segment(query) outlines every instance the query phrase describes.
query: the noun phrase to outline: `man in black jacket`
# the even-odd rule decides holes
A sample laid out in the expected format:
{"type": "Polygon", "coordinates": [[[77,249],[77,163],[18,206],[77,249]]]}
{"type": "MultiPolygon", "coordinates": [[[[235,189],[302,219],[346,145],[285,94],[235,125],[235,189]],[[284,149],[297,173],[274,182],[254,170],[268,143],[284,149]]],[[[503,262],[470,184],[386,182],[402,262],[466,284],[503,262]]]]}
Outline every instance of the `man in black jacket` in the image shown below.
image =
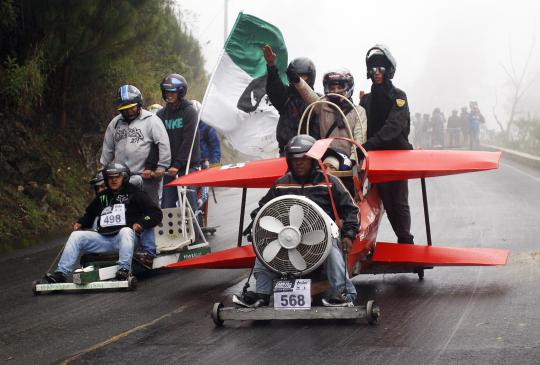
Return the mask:
{"type": "MultiPolygon", "coordinates": [[[[375,45],[366,53],[367,78],[371,78],[372,82],[371,93],[366,94],[361,98],[360,105],[366,109],[368,122],[367,133],[367,140],[362,146],[367,150],[409,150],[413,148],[408,139],[410,128],[410,116],[406,94],[392,84],[391,80],[395,74],[396,62],[387,48],[381,45],[375,45]]],[[[396,235],[399,243],[406,243],[413,244],[413,237],[410,232],[411,221],[408,200],[408,184],[407,180],[376,184],[389,220],[396,235]]]]}
{"type": "MultiPolygon", "coordinates": [[[[184,175],[192,144],[194,142],[190,163],[190,171],[198,166],[200,158],[199,132],[196,128],[198,114],[191,101],[185,99],[188,87],[187,82],[183,76],[176,74],[170,74],[162,80],[160,85],[163,98],[166,102],[166,106],[157,112],[157,116],[161,118],[168,134],[171,148],[171,164],[165,177],[163,183],[167,184],[176,178],[178,174],[184,175]]],[[[175,207],[178,200],[177,187],[164,187],[163,190],[161,208],[167,208],[175,207]]],[[[196,210],[196,193],[190,189],[187,195],[192,208],[196,210]]],[[[147,161],[157,161],[156,157],[150,156],[147,161]]],[[[151,155],[156,151],[151,150],[151,155]]]]}
{"type": "Polygon", "coordinates": [[[65,246],[56,270],[53,274],[48,274],[44,277],[44,281],[51,283],[65,282],[67,276],[71,273],[80,253],[104,253],[119,252],[118,264],[119,268],[116,274],[117,280],[127,280],[129,276],[133,251],[137,239],[136,234],[140,234],[143,229],[151,229],[161,222],[162,216],[161,210],[150,198],[147,194],[129,183],[129,170],[126,165],[118,163],[109,163],[103,171],[107,188],[96,196],[87,208],[85,213],[73,226],[74,231],[70,236],[65,246]],[[91,228],[96,217],[99,217],[96,230],[83,230],[91,228]]]}
{"type": "MultiPolygon", "coordinates": [[[[297,135],[291,139],[285,148],[288,166],[288,172],[283,176],[277,179],[270,190],[259,202],[259,207],[250,214],[253,220],[261,207],[274,198],[285,195],[301,195],[307,197],[318,205],[334,220],[336,219],[331,203],[327,185],[322,172],[318,168],[316,161],[304,155],[315,144],[315,139],[308,135],[297,135]]],[[[358,209],[349,193],[339,178],[329,175],[329,181],[337,212],[342,221],[341,234],[341,246],[344,252],[349,251],[360,227],[358,209]]],[[[333,291],[331,296],[327,302],[336,305],[351,305],[356,299],[356,289],[348,277],[344,282],[345,263],[339,248],[338,241],[334,240],[332,248],[325,262],[326,274],[333,291]]],[[[243,300],[248,304],[260,303],[258,304],[267,304],[272,290],[272,281],[277,278],[277,274],[269,270],[257,258],[253,271],[256,281],[256,292],[247,292],[243,300]]]]}
{"type": "MultiPolygon", "coordinates": [[[[285,86],[281,80],[278,69],[275,65],[276,55],[268,44],[263,47],[263,54],[267,64],[266,92],[272,104],[280,114],[276,131],[276,138],[278,142],[280,156],[284,155],[285,146],[291,138],[297,135],[300,120],[306,107],[305,103],[294,85],[285,86]]],[[[314,63],[310,59],[303,57],[299,57],[290,62],[287,69],[287,74],[292,73],[297,74],[305,80],[312,89],[316,78],[316,71],[314,63]]],[[[309,128],[309,135],[319,140],[319,129],[315,113],[313,113],[309,128]]],[[[300,133],[306,133],[306,126],[307,122],[306,120],[300,133]]]]}

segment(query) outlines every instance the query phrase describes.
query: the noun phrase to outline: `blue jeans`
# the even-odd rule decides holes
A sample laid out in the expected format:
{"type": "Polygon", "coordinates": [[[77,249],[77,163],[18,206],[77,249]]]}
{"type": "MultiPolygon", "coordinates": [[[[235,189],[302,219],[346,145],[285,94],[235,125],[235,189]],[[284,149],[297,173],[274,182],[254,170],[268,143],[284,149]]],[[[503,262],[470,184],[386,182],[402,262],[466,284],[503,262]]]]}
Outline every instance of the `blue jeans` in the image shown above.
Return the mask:
{"type": "MultiPolygon", "coordinates": [[[[344,292],[345,286],[348,299],[353,301],[356,299],[357,293],[352,281],[347,277],[345,281],[345,264],[341,250],[338,246],[338,242],[335,238],[332,243],[332,247],[329,254],[324,263],[327,278],[334,294],[340,294],[344,292]]],[[[265,267],[257,258],[254,266],[253,273],[256,279],[256,292],[262,294],[272,294],[273,286],[273,280],[278,279],[280,275],[265,267]]]]}
{"type": "MultiPolygon", "coordinates": [[[[171,208],[176,207],[179,199],[177,186],[163,186],[161,208],[171,208]]],[[[194,211],[196,210],[197,206],[197,196],[196,191],[194,187],[188,187],[186,193],[188,201],[194,211]]],[[[163,185],[167,184],[176,179],[175,177],[171,177],[166,175],[163,180],[163,185]]]]}
{"type": "Polygon", "coordinates": [[[139,238],[140,249],[141,251],[150,255],[154,257],[156,256],[156,250],[155,233],[154,228],[150,228],[148,229],[144,229],[141,234],[139,238]]]}
{"type": "Polygon", "coordinates": [[[71,273],[80,253],[119,253],[119,258],[118,262],[119,268],[131,269],[131,262],[133,253],[133,249],[136,241],[136,235],[132,228],[124,227],[115,236],[105,236],[93,231],[76,231],[72,232],[65,246],[56,271],[61,271],[65,276],[71,273]]]}

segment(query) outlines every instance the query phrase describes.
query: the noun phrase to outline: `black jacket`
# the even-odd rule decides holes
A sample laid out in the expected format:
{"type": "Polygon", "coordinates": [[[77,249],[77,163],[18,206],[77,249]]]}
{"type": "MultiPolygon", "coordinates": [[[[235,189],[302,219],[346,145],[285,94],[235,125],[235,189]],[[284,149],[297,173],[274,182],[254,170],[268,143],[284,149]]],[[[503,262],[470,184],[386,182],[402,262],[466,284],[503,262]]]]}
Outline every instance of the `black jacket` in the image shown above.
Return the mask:
{"type": "MultiPolygon", "coordinates": [[[[298,134],[298,129],[299,123],[306,106],[306,104],[298,93],[295,87],[291,86],[287,87],[282,82],[278,70],[276,66],[267,67],[268,72],[268,76],[266,80],[266,92],[272,104],[276,109],[280,115],[276,131],[276,138],[278,142],[280,155],[283,155],[284,148],[290,139],[298,134]]],[[[315,113],[313,111],[310,123],[309,135],[319,140],[319,129],[315,113]]],[[[307,121],[304,121],[302,133],[306,134],[305,129],[307,121]]]]}
{"type": "MultiPolygon", "coordinates": [[[[195,142],[191,158],[191,165],[196,164],[200,161],[199,131],[195,131],[197,120],[197,112],[190,101],[183,99],[175,110],[168,105],[158,111],[157,115],[163,122],[168,134],[171,148],[171,166],[180,169],[185,168],[191,148],[192,141],[195,134],[195,142]]],[[[157,148],[152,148],[145,165],[147,169],[154,169],[154,163],[159,160],[157,148]]]]}
{"type": "Polygon", "coordinates": [[[136,223],[140,224],[145,230],[153,227],[160,223],[162,219],[162,210],[156,205],[155,205],[147,194],[131,184],[128,184],[116,192],[107,189],[100,193],[89,205],[86,209],[85,214],[77,221],[86,229],[92,227],[96,217],[100,217],[104,209],[108,207],[113,207],[114,204],[125,204],[126,224],[118,226],[100,227],[99,220],[97,231],[105,235],[117,233],[123,227],[131,227],[136,223]]]}
{"type": "Polygon", "coordinates": [[[390,81],[383,85],[372,85],[371,93],[366,94],[361,98],[360,104],[366,111],[368,123],[367,130],[367,140],[362,146],[367,150],[408,150],[412,149],[412,145],[408,142],[408,137],[410,130],[410,114],[406,94],[401,90],[393,86],[390,81]]]}
{"type": "MultiPolygon", "coordinates": [[[[272,187],[267,193],[259,202],[259,208],[255,209],[251,214],[252,219],[254,219],[261,207],[273,198],[285,195],[301,195],[307,197],[321,207],[332,219],[336,219],[332,208],[327,186],[323,174],[320,170],[313,170],[310,177],[306,179],[307,183],[302,183],[298,181],[291,172],[289,172],[275,181],[272,187]]],[[[342,221],[342,237],[348,237],[354,240],[360,229],[359,215],[359,211],[351,196],[339,178],[329,175],[329,180],[331,184],[331,190],[336,205],[336,209],[342,221]]]]}

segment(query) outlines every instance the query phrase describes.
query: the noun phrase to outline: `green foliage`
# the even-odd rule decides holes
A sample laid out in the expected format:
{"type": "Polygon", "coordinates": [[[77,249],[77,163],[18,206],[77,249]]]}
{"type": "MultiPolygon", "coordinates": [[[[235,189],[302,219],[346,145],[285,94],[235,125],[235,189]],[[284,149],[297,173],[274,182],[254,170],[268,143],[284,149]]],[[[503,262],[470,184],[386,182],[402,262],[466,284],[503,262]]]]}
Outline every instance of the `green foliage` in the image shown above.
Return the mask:
{"type": "Polygon", "coordinates": [[[161,101],[160,80],[169,73],[179,73],[185,76],[189,84],[188,97],[201,99],[208,80],[199,44],[189,33],[183,23],[181,14],[176,11],[173,0],[71,0],[2,0],[0,5],[0,119],[11,128],[0,131],[0,167],[4,172],[0,177],[0,233],[0,250],[31,242],[32,237],[39,234],[64,229],[82,212],[92,195],[86,181],[95,173],[93,160],[97,160],[104,128],[116,113],[113,104],[119,86],[126,83],[136,85],[142,92],[147,105],[161,101]],[[47,187],[46,192],[33,195],[26,190],[22,191],[39,173],[38,190],[47,187]]]}

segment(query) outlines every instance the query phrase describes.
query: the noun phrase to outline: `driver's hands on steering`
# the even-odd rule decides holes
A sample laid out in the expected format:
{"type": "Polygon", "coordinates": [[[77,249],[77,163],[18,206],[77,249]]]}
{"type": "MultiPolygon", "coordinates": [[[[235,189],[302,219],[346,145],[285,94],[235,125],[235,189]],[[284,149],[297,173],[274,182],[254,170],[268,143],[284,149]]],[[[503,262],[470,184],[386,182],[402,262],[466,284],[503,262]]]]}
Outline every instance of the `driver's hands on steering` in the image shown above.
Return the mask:
{"type": "Polygon", "coordinates": [[[274,66],[277,56],[273,51],[270,45],[266,44],[263,48],[263,54],[266,62],[268,66],[274,66]]]}
{"type": "Polygon", "coordinates": [[[178,173],[179,169],[174,167],[171,167],[169,168],[167,173],[169,177],[176,177],[178,173]]]}
{"type": "Polygon", "coordinates": [[[352,241],[350,238],[346,237],[345,236],[342,240],[342,248],[345,253],[348,253],[352,247],[352,241]]]}
{"type": "Polygon", "coordinates": [[[140,234],[142,231],[142,226],[140,224],[136,223],[134,223],[132,227],[132,229],[136,232],[134,233],[140,234]]]}
{"type": "Polygon", "coordinates": [[[73,230],[76,231],[81,229],[82,227],[83,226],[79,223],[74,223],[73,226],[73,230]]]}
{"type": "Polygon", "coordinates": [[[152,177],[152,175],[153,171],[149,169],[145,169],[141,174],[142,178],[145,179],[151,179],[152,177]]]}

